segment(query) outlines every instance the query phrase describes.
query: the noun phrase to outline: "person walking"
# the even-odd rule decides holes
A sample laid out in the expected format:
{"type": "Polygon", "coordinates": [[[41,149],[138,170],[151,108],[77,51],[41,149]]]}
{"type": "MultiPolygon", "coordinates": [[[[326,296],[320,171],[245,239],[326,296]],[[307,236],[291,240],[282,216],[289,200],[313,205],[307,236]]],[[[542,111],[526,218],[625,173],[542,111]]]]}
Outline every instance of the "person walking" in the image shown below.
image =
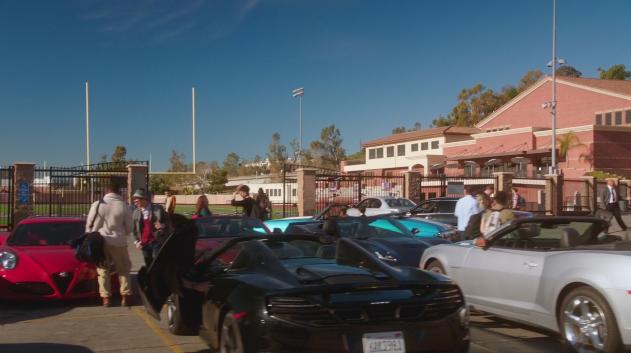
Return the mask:
{"type": "Polygon", "coordinates": [[[480,230],[482,217],[486,210],[490,208],[492,201],[488,194],[484,193],[479,193],[476,197],[479,206],[480,212],[470,217],[469,222],[466,227],[464,232],[460,234],[463,240],[469,240],[477,238],[481,235],[480,230]]]}
{"type": "Polygon", "coordinates": [[[469,186],[464,186],[464,196],[458,200],[456,204],[454,213],[457,218],[457,228],[460,232],[464,232],[469,221],[470,217],[480,212],[477,200],[471,195],[469,186]]]}
{"type": "Polygon", "coordinates": [[[200,195],[197,200],[196,205],[195,213],[192,215],[192,219],[195,219],[205,217],[212,216],[212,212],[209,209],[209,203],[208,199],[206,195],[200,195]]]}
{"type": "Polygon", "coordinates": [[[134,192],[132,198],[136,208],[133,213],[133,228],[132,232],[135,246],[142,251],[146,267],[153,262],[162,243],[170,233],[170,223],[168,215],[165,210],[161,205],[151,203],[145,190],[139,189],[134,192]]]}
{"type": "Polygon", "coordinates": [[[255,218],[260,219],[260,212],[258,212],[258,206],[255,200],[250,196],[249,191],[249,186],[241,184],[243,185],[239,185],[233,194],[233,198],[231,201],[231,206],[242,207],[243,209],[243,215],[247,217],[251,217],[255,218]],[[237,195],[241,197],[241,200],[236,200],[237,195]]]}
{"type": "Polygon", "coordinates": [[[599,196],[602,208],[603,208],[610,212],[615,218],[622,230],[626,230],[627,227],[623,220],[621,216],[620,210],[618,202],[620,201],[619,192],[617,191],[616,184],[614,179],[607,179],[607,187],[602,190],[599,196]]]}
{"type": "Polygon", "coordinates": [[[97,267],[99,291],[103,306],[107,307],[111,306],[111,275],[110,264],[113,266],[118,275],[121,306],[131,306],[131,300],[130,275],[131,263],[127,247],[128,236],[132,231],[132,215],[128,205],[120,194],[120,190],[125,183],[124,179],[113,177],[109,181],[109,185],[103,198],[91,205],[86,224],[86,232],[98,232],[104,237],[104,245],[105,263],[97,267]]]}
{"type": "Polygon", "coordinates": [[[272,209],[272,205],[270,201],[268,196],[264,192],[263,188],[259,188],[258,191],[255,201],[256,201],[258,205],[261,212],[261,220],[264,221],[270,219],[270,217],[272,209]]]}
{"type": "Polygon", "coordinates": [[[165,209],[166,211],[169,215],[170,216],[174,214],[177,202],[175,197],[170,189],[167,189],[165,192],[166,199],[165,204],[165,209]]]}
{"type": "Polygon", "coordinates": [[[520,210],[521,208],[525,206],[525,201],[524,197],[520,194],[517,188],[513,187],[512,190],[512,197],[511,208],[516,210],[520,210]]]}

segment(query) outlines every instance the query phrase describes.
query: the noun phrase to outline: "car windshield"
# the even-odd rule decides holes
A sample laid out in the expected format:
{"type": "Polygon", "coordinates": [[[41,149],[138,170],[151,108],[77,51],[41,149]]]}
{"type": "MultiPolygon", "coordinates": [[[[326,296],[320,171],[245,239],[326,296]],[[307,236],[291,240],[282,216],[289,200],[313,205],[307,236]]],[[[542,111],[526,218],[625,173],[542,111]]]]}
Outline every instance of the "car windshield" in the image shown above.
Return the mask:
{"type": "MultiPolygon", "coordinates": [[[[547,222],[534,221],[532,222],[523,222],[516,228],[503,235],[494,242],[494,246],[536,250],[561,249],[568,249],[583,246],[600,245],[615,242],[620,240],[620,238],[607,234],[606,223],[587,221],[562,221],[555,220],[547,222]]],[[[498,232],[502,231],[498,228],[498,232]]]]}
{"type": "Polygon", "coordinates": [[[399,222],[393,219],[387,218],[353,217],[349,217],[347,218],[339,219],[337,222],[338,231],[340,236],[361,239],[366,239],[376,237],[389,237],[398,236],[413,237],[412,233],[403,225],[399,222]]]}
{"type": "Polygon", "coordinates": [[[395,199],[385,199],[385,201],[388,205],[390,207],[415,207],[416,205],[411,201],[407,199],[403,198],[399,198],[395,199]]]}
{"type": "Polygon", "coordinates": [[[52,222],[24,224],[18,226],[7,242],[9,245],[20,246],[40,246],[63,245],[68,245],[73,240],[85,232],[85,223],[81,221],[73,222],[52,222]]]}
{"type": "Polygon", "coordinates": [[[195,221],[198,229],[198,238],[213,238],[234,237],[266,234],[268,233],[263,223],[256,219],[243,217],[207,217],[203,218],[200,218],[195,221]]]}

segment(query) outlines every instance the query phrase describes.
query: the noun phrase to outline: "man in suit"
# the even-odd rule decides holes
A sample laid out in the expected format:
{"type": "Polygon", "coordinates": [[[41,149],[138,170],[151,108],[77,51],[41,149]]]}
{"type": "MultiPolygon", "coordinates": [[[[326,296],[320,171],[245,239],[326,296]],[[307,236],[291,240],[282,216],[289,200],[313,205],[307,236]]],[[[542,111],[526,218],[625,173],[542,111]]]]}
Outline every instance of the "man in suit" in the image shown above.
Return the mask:
{"type": "Polygon", "coordinates": [[[607,179],[607,187],[602,190],[600,194],[600,198],[601,206],[605,209],[612,213],[622,230],[626,230],[627,227],[621,217],[619,205],[620,195],[616,187],[614,179],[607,179]]]}

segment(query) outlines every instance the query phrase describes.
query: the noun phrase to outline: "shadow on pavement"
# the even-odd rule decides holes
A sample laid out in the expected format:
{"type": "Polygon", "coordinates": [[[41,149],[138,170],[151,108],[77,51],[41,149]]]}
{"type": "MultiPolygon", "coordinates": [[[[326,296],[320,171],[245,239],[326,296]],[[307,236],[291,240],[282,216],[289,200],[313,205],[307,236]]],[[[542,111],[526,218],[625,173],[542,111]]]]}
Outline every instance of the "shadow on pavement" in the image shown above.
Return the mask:
{"type": "Polygon", "coordinates": [[[0,352],[7,353],[40,353],[44,352],[49,353],[93,353],[95,352],[83,346],[69,345],[65,344],[47,343],[24,343],[22,344],[0,344],[0,352]]]}

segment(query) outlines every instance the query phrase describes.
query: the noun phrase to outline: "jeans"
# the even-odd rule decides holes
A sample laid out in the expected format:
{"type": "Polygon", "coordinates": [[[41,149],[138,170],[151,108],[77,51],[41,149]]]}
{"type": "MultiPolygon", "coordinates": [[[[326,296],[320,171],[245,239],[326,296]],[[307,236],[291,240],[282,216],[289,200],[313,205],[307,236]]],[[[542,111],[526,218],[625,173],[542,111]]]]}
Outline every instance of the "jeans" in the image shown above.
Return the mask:
{"type": "Polygon", "coordinates": [[[147,267],[152,263],[154,259],[157,255],[160,245],[157,241],[154,241],[148,244],[147,244],[142,247],[142,251],[145,263],[147,267]]]}

